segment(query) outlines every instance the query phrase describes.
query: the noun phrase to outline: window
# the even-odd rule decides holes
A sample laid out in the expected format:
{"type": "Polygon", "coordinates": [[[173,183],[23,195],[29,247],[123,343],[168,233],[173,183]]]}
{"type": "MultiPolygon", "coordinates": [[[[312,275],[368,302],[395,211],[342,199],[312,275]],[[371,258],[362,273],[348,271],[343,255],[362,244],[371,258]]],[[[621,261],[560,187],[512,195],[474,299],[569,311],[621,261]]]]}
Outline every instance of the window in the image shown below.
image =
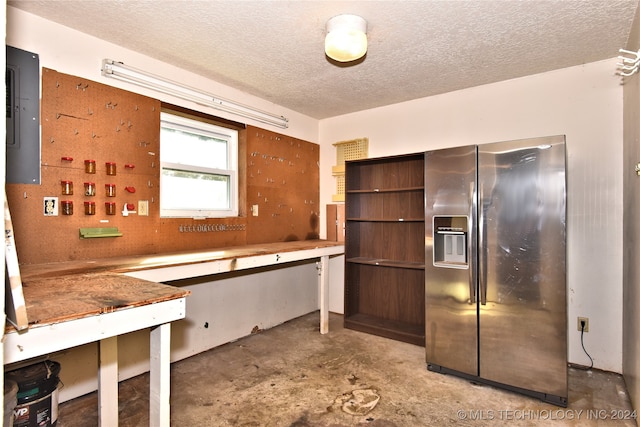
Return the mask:
{"type": "Polygon", "coordinates": [[[238,184],[237,161],[238,131],[168,113],[161,112],[160,153],[161,174],[160,179],[160,217],[229,217],[238,215],[238,184]]]}

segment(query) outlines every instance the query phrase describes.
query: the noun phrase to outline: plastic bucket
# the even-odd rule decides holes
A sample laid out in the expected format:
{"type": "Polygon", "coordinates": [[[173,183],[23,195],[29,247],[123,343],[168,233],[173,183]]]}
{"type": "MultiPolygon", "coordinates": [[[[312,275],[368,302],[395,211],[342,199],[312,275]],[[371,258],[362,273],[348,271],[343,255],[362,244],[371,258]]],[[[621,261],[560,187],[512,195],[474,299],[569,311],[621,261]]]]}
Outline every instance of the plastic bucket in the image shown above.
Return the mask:
{"type": "Polygon", "coordinates": [[[46,427],[55,426],[58,418],[58,391],[60,364],[54,361],[47,360],[43,362],[9,372],[4,376],[9,380],[15,381],[18,385],[17,404],[13,412],[14,419],[12,427],[46,427]]]}

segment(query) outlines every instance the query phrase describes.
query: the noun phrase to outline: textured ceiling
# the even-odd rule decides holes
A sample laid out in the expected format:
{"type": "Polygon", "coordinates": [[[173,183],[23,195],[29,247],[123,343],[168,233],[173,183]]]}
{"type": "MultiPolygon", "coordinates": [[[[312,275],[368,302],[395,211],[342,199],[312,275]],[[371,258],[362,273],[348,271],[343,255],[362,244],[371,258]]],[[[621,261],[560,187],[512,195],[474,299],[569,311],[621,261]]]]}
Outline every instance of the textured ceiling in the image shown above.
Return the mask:
{"type": "Polygon", "coordinates": [[[627,41],[638,0],[493,0],[353,1],[184,1],[86,0],[80,1],[23,0],[7,1],[9,5],[204,76],[312,117],[319,119],[523,76],[615,57],[627,41]],[[337,67],[324,56],[323,47],[326,20],[341,13],[358,14],[368,21],[369,50],[364,60],[350,67],[337,67]]]}

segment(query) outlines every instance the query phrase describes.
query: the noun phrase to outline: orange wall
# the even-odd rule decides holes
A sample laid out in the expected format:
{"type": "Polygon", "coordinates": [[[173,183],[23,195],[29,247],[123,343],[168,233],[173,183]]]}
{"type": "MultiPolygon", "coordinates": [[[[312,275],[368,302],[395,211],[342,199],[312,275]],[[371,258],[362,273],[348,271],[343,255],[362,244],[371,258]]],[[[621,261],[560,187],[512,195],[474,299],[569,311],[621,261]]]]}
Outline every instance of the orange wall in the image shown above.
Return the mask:
{"type": "Polygon", "coordinates": [[[257,243],[302,240],[318,237],[319,175],[319,148],[316,144],[251,126],[240,132],[239,151],[240,217],[202,220],[166,218],[159,217],[159,125],[160,101],[85,79],[43,68],[41,112],[42,139],[41,168],[41,185],[23,184],[7,184],[7,193],[15,231],[18,256],[21,264],[41,263],[211,248],[257,243]],[[44,198],[57,197],[59,202],[70,199],[75,207],[72,215],[44,216],[44,198]],[[79,228],[117,227],[122,237],[79,239],[79,228]],[[149,216],[122,215],[124,203],[130,203],[137,209],[138,200],[149,200],[149,216]],[[73,180],[73,195],[61,195],[61,180],[73,180]],[[85,174],[84,159],[96,159],[96,174],[85,174]],[[85,196],[83,182],[95,182],[96,196],[85,196]],[[83,204],[88,201],[95,201],[96,215],[85,215],[83,204]],[[105,202],[116,201],[116,215],[106,215],[105,202]],[[116,162],[116,176],[106,175],[105,162],[116,162]],[[116,197],[106,197],[105,184],[116,184],[116,197]],[[248,206],[257,205],[259,216],[253,216],[248,206]]]}

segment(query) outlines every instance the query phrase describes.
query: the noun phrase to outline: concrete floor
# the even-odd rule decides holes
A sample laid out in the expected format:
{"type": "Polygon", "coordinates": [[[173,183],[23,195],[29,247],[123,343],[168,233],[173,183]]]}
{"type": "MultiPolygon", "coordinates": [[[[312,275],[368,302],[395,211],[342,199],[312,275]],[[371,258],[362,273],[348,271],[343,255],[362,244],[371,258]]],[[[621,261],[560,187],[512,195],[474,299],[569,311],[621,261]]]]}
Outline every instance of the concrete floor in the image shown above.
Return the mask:
{"type": "MultiPolygon", "coordinates": [[[[319,335],[319,316],[316,312],[173,364],[171,370],[171,426],[255,426],[324,427],[357,426],[385,427],[462,425],[479,426],[502,424],[513,426],[542,426],[557,425],[594,426],[598,425],[637,426],[622,377],[614,373],[569,369],[569,407],[562,409],[535,399],[450,376],[426,371],[423,348],[342,328],[342,316],[331,314],[329,335],[319,335]]],[[[120,426],[148,426],[148,374],[120,383],[120,426]]],[[[58,427],[97,426],[97,395],[94,393],[59,405],[58,427]]]]}

